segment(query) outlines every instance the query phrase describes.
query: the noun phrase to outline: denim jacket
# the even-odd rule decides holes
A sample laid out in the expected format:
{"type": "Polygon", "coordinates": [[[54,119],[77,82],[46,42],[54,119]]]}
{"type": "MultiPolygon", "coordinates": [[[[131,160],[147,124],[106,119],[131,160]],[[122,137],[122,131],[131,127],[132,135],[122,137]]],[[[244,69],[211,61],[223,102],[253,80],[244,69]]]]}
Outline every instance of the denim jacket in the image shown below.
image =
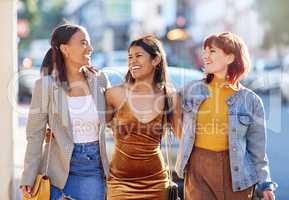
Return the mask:
{"type": "MultiPolygon", "coordinates": [[[[243,190],[259,182],[259,188],[266,189],[271,189],[275,184],[271,181],[266,150],[266,126],[264,114],[264,107],[261,99],[253,92],[240,84],[239,90],[233,95],[227,99],[228,111],[228,132],[230,167],[231,165],[232,185],[233,191],[238,191],[243,190]]],[[[196,117],[200,106],[210,95],[207,85],[203,79],[199,81],[193,81],[187,84],[179,93],[182,99],[183,120],[182,135],[176,163],[176,171],[180,177],[183,177],[186,172],[186,166],[190,157],[194,144],[195,139],[196,117]]]]}

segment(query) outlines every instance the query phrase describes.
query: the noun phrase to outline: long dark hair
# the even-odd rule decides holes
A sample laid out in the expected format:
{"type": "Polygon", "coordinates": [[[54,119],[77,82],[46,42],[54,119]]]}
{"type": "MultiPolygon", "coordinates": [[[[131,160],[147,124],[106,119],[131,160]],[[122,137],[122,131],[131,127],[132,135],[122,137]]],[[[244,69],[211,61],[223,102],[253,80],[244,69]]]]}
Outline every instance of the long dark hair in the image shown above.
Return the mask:
{"type": "MultiPolygon", "coordinates": [[[[167,66],[168,68],[165,52],[161,42],[153,35],[147,35],[142,37],[131,42],[129,46],[128,51],[131,47],[136,46],[138,46],[142,48],[150,55],[152,59],[156,58],[157,56],[161,59],[159,63],[155,68],[154,74],[153,81],[154,86],[159,87],[157,88],[163,89],[165,97],[164,108],[165,114],[167,117],[168,122],[171,123],[172,121],[173,114],[172,109],[172,99],[170,95],[168,93],[168,81],[167,66]]],[[[135,81],[129,69],[125,77],[125,82],[128,83],[134,83],[135,81]]]]}
{"type": "Polygon", "coordinates": [[[85,30],[85,28],[77,25],[68,24],[64,24],[57,27],[56,27],[52,33],[51,39],[50,41],[51,47],[47,52],[42,62],[41,67],[41,74],[44,75],[50,75],[54,72],[55,72],[57,79],[61,82],[67,82],[66,65],[65,67],[64,57],[61,51],[60,50],[60,45],[63,44],[67,44],[75,33],[81,30],[85,30]]]}

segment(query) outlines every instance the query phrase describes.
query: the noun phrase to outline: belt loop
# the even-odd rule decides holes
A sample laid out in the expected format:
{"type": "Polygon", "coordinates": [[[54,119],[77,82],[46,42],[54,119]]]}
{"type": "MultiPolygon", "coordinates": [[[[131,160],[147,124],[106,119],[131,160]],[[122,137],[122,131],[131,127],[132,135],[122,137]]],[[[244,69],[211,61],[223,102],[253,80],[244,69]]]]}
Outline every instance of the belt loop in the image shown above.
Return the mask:
{"type": "Polygon", "coordinates": [[[81,144],[81,153],[84,153],[85,151],[85,144],[81,144]]]}

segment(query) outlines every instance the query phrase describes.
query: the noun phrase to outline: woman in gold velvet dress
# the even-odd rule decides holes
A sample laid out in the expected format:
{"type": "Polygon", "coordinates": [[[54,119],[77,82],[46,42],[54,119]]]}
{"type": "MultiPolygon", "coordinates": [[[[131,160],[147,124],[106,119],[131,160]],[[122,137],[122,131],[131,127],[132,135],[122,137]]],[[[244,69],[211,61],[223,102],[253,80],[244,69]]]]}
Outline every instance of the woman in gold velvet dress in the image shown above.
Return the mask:
{"type": "Polygon", "coordinates": [[[177,111],[179,103],[177,102],[176,95],[167,88],[167,65],[165,55],[161,43],[154,36],[150,35],[136,40],[131,43],[128,50],[129,69],[124,83],[106,90],[106,97],[108,113],[107,116],[107,121],[111,121],[112,125],[115,143],[115,148],[110,165],[110,174],[107,181],[107,200],[126,200],[130,199],[155,200],[162,200],[166,199],[167,188],[169,184],[167,171],[160,147],[161,139],[164,132],[163,129],[164,119],[168,119],[168,121],[174,128],[176,135],[181,132],[177,120],[179,116],[177,111]]]}

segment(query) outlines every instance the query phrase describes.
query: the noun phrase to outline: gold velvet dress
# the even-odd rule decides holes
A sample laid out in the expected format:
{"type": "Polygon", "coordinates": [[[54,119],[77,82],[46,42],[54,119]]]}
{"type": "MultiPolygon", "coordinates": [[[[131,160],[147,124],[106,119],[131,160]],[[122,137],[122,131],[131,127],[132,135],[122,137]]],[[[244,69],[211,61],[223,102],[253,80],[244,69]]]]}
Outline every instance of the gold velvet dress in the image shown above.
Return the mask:
{"type": "Polygon", "coordinates": [[[162,114],[157,115],[156,117],[147,123],[142,123],[134,116],[126,102],[117,112],[113,121],[113,129],[115,144],[115,148],[110,165],[110,174],[107,183],[107,200],[166,200],[166,189],[169,185],[167,172],[162,154],[160,148],[160,140],[162,132],[162,114]]]}

